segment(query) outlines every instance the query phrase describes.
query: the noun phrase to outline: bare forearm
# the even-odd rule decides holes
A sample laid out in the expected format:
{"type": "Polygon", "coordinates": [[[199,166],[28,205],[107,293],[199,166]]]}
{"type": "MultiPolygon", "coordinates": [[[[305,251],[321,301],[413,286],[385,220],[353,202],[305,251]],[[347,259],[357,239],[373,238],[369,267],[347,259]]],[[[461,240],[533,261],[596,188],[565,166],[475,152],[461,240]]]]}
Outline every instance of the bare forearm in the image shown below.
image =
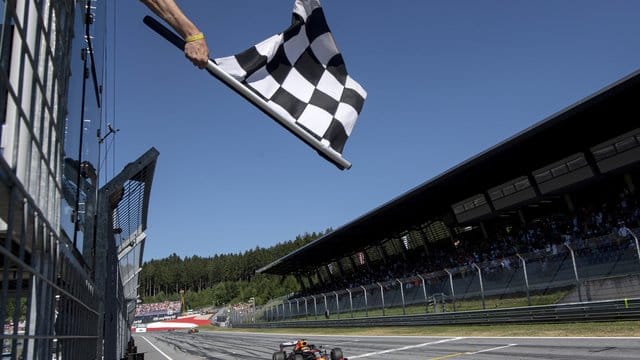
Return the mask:
{"type": "Polygon", "coordinates": [[[140,0],[146,5],[155,13],[168,23],[172,27],[184,38],[197,34],[201,31],[188,19],[175,2],[174,0],[140,0]]]}
{"type": "Polygon", "coordinates": [[[209,52],[207,44],[205,40],[202,36],[190,39],[187,38],[202,33],[186,16],[178,6],[174,0],[141,0],[146,6],[159,16],[178,32],[185,40],[184,52],[186,57],[195,65],[201,69],[206,66],[209,60],[209,52]]]}

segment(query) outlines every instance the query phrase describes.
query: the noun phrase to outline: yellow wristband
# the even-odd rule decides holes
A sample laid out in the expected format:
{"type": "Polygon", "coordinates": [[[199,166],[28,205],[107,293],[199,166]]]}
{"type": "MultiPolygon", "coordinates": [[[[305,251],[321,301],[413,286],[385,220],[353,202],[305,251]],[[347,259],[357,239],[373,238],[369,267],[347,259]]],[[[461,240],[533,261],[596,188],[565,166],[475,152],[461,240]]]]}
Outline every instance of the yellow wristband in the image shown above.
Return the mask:
{"type": "Polygon", "coordinates": [[[193,35],[185,38],[185,42],[190,43],[188,42],[193,42],[195,41],[204,39],[204,35],[203,33],[199,33],[194,35],[193,35]]]}

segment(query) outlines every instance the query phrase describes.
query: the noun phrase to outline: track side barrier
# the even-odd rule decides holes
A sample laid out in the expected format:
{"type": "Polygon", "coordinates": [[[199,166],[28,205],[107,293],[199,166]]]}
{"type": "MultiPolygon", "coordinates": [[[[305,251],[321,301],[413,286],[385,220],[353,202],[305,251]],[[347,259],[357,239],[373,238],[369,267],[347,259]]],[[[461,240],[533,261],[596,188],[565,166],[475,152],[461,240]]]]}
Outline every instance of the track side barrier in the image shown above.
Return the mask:
{"type": "Polygon", "coordinates": [[[487,310],[482,310],[432,314],[359,318],[318,320],[284,321],[249,324],[233,324],[237,328],[300,328],[323,327],[368,327],[391,326],[421,326],[444,325],[496,324],[555,323],[607,321],[634,320],[640,319],[640,298],[580,303],[487,310]]]}

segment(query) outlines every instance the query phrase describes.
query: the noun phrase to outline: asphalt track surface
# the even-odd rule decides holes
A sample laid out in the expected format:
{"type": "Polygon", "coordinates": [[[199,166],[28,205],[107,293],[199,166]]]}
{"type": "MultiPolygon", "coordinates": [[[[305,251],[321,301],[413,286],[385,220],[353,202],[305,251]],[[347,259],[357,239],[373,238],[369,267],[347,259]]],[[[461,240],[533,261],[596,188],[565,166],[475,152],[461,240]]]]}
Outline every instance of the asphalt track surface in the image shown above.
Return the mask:
{"type": "Polygon", "coordinates": [[[133,335],[139,352],[145,352],[144,360],[201,360],[272,359],[272,352],[277,351],[279,343],[304,338],[317,346],[322,345],[329,350],[335,347],[340,347],[348,359],[384,360],[465,359],[493,360],[518,359],[640,359],[640,337],[620,338],[568,338],[549,337],[545,338],[527,337],[428,337],[406,336],[340,336],[265,334],[234,332],[202,332],[195,334],[189,334],[185,331],[153,332],[133,335]]]}

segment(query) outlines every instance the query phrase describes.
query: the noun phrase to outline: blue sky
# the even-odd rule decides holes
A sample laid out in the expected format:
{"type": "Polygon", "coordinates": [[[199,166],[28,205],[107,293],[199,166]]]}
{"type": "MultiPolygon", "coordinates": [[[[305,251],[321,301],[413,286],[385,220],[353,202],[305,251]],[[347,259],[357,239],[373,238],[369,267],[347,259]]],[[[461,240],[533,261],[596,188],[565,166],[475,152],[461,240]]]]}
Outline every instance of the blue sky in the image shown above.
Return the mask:
{"type": "MultiPolygon", "coordinates": [[[[117,128],[116,163],[118,170],[154,145],[160,152],[150,203],[145,260],[176,254],[183,256],[211,256],[217,253],[236,253],[293,239],[300,234],[340,227],[486,149],[527,128],[640,68],[639,1],[587,1],[399,1],[325,0],[321,3],[350,73],[368,91],[368,99],[342,155],[353,164],[352,169],[342,172],[206,73],[193,67],[180,52],[148,29],[141,21],[149,12],[139,1],[116,1],[115,60],[106,84],[116,96],[105,103],[117,128]]],[[[293,0],[181,0],[180,5],[206,35],[213,58],[234,54],[284,29],[290,22],[293,0]]]]}

